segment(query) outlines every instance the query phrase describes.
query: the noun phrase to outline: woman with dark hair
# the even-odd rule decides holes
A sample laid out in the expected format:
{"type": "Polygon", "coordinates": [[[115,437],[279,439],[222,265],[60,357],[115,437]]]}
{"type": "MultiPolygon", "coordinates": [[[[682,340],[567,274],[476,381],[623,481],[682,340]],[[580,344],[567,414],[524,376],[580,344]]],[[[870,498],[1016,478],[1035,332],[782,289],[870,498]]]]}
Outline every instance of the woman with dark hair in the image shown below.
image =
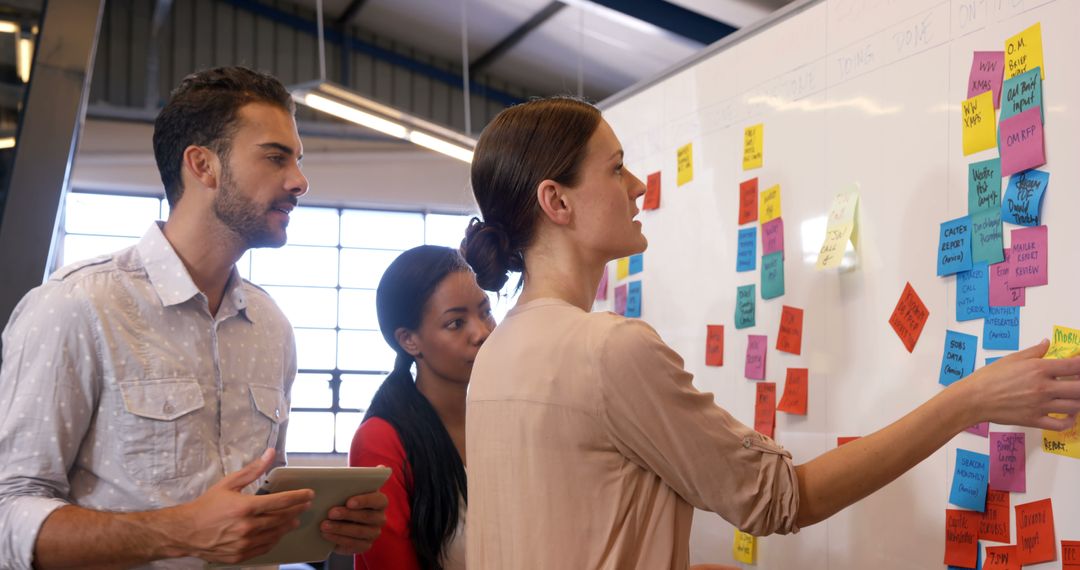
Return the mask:
{"type": "Polygon", "coordinates": [[[495,324],[487,295],[477,286],[474,274],[457,251],[445,247],[421,246],[402,253],[385,271],[376,293],[377,315],[382,335],[397,354],[395,366],[376,393],[362,423],[354,436],[349,457],[350,466],[390,466],[395,472],[381,490],[389,499],[384,529],[369,551],[355,557],[355,568],[371,570],[464,570],[463,522],[467,494],[465,464],[465,402],[473,361],[495,324]],[[410,369],[416,364],[415,381],[410,369]]]}
{"type": "Polygon", "coordinates": [[[796,466],[785,449],[739,422],[694,387],[680,357],[644,321],[589,311],[606,262],[645,250],[647,242],[635,217],[645,185],[623,167],[623,151],[613,131],[594,107],[572,98],[532,100],[501,112],[479,138],[472,165],[472,187],[484,219],[469,226],[464,250],[482,288],[498,291],[510,270],[524,272],[524,288],[516,305],[480,350],[473,370],[467,408],[467,442],[470,450],[468,558],[471,570],[535,568],[614,569],[687,569],[693,507],[712,511],[751,534],[789,533],[820,521],[887,484],[935,451],[963,429],[982,421],[1062,430],[1074,421],[1047,416],[1053,411],[1073,415],[1080,409],[1080,382],[1056,381],[1080,372],[1080,359],[1043,360],[1047,342],[1006,357],[957,382],[888,427],[796,466]]]}

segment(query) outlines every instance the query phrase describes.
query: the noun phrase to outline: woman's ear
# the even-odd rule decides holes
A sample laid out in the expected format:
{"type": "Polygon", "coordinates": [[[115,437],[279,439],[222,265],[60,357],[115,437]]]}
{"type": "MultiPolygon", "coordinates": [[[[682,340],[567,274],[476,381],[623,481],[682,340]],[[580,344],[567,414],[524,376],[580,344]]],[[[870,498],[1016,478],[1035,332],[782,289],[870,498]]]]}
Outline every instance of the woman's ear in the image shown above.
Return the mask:
{"type": "Polygon", "coordinates": [[[184,151],[182,157],[182,172],[186,171],[191,178],[206,188],[217,189],[221,167],[218,155],[209,148],[197,145],[190,145],[184,151]]]}
{"type": "Polygon", "coordinates": [[[400,346],[409,354],[414,358],[419,358],[422,352],[418,335],[414,332],[404,327],[400,327],[395,330],[395,338],[400,346]]]}
{"type": "Polygon", "coordinates": [[[549,179],[545,179],[537,186],[537,199],[542,210],[547,218],[558,225],[568,225],[572,217],[572,210],[567,193],[569,189],[561,184],[549,179]]]}

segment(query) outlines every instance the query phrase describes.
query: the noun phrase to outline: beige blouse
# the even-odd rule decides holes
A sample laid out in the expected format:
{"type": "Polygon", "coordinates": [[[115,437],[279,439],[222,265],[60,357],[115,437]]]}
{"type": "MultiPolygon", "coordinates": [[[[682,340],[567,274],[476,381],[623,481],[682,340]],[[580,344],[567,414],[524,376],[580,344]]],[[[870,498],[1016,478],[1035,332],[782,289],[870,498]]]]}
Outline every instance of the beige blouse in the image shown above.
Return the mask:
{"type": "Polygon", "coordinates": [[[469,512],[467,550],[470,569],[684,569],[689,567],[689,541],[693,507],[713,511],[744,531],[759,535],[795,532],[799,496],[791,454],[715,405],[711,394],[697,391],[680,358],[647,323],[607,313],[589,313],[557,299],[540,299],[516,307],[488,338],[475,361],[468,398],[467,427],[469,512]]]}

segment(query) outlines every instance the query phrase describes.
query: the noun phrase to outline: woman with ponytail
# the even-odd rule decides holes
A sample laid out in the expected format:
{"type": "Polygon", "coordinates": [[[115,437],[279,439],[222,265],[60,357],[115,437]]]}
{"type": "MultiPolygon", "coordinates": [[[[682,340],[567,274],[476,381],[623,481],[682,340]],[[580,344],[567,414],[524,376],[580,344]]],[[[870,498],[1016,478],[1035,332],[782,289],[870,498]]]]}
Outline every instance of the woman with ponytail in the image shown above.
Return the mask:
{"type": "Polygon", "coordinates": [[[487,295],[478,287],[473,273],[457,251],[445,247],[421,246],[402,253],[385,271],[376,293],[377,316],[383,336],[396,353],[395,366],[376,393],[362,423],[354,437],[349,456],[350,466],[389,466],[395,471],[381,491],[388,496],[387,523],[369,551],[354,558],[357,570],[464,570],[463,525],[467,495],[465,464],[465,402],[473,361],[495,324],[487,295]]]}

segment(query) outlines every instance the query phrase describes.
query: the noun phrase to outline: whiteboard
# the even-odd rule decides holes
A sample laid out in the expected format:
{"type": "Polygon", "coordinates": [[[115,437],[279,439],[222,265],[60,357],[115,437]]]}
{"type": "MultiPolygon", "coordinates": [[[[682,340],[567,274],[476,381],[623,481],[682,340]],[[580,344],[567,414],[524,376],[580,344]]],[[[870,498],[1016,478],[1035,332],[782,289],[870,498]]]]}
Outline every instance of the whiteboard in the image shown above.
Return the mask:
{"type": "MultiPolygon", "coordinates": [[[[793,3],[772,21],[713,48],[707,55],[600,105],[625,148],[627,166],[638,176],[662,172],[661,208],[640,215],[649,241],[642,274],[642,314],[685,359],[699,389],[713,392],[717,403],[753,426],[755,383],[742,376],[748,334],[768,334],[767,380],[776,382],[780,398],[786,367],[809,367],[809,412],[805,417],[777,413],[776,438],[802,463],[835,446],[837,436],[865,435],[890,423],[936,394],[946,328],[979,336],[978,363],[1005,352],[982,350],[982,321],[955,322],[955,277],[935,277],[939,223],[967,215],[967,164],[996,156],[996,149],[965,157],[961,150],[961,111],[973,50],[1001,50],[1007,38],[1041,21],[1046,77],[1044,85],[1047,169],[1053,175],[1041,211],[1049,229],[1050,285],[1029,290],[1021,316],[1021,348],[1049,336],[1053,325],[1080,327],[1080,305],[1071,301],[1080,270],[1071,244],[1080,243],[1080,228],[1069,212],[1080,212],[1080,68],[1073,61],[1080,48],[1080,3],[1073,0],[831,0],[793,3]],[[736,273],[738,183],[758,176],[760,190],[780,184],[785,232],[786,295],[764,302],[760,297],[760,271],[736,273]],[[843,269],[818,271],[814,268],[832,198],[854,183],[860,187],[859,246],[843,269]],[[914,353],[908,353],[887,322],[908,281],[931,311],[914,353]],[[782,305],[805,308],[802,356],[774,350],[782,305]],[[733,325],[736,286],[758,282],[757,327],[737,331],[733,325]],[[764,167],[742,171],[743,128],[764,123],[764,167]],[[704,366],[706,324],[725,324],[725,366],[704,366]],[[693,143],[693,181],[676,186],[676,148],[693,143]]],[[[757,569],[943,569],[945,511],[957,447],[987,453],[988,439],[962,432],[948,445],[883,490],[827,520],[791,536],[760,538],[757,569]]],[[[1027,493],[1011,493],[1011,506],[1049,497],[1053,499],[1057,541],[1080,539],[1080,461],[1042,453],[1040,430],[1027,430],[1027,493]]],[[[732,563],[732,527],[713,513],[696,512],[691,543],[692,562],[732,563]]],[[[1061,568],[1057,561],[1036,568],[1061,568]]],[[[1012,226],[1005,224],[1005,246],[1012,226]]]]}

